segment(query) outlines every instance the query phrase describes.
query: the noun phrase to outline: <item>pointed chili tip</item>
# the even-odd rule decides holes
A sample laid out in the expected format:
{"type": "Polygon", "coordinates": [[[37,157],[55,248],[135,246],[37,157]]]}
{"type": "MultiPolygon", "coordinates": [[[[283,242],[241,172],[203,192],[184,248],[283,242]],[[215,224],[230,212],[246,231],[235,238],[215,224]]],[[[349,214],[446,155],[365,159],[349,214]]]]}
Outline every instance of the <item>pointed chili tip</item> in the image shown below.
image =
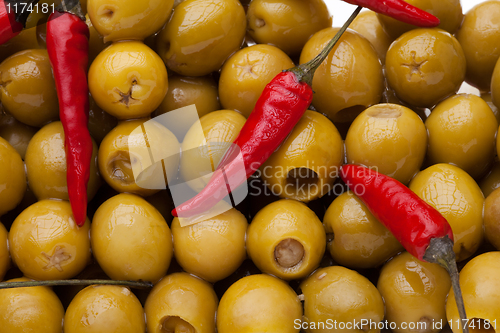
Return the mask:
{"type": "Polygon", "coordinates": [[[174,217],[178,217],[178,213],[175,207],[171,212],[171,213],[174,217]]]}

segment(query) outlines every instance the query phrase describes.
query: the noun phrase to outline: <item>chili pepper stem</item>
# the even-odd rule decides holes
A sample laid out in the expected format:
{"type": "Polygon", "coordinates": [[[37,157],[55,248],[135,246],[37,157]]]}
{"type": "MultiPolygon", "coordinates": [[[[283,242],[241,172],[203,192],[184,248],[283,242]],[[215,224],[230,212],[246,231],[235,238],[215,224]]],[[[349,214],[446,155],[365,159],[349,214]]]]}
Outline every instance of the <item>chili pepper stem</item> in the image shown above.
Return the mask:
{"type": "Polygon", "coordinates": [[[358,6],[334,37],[333,37],[325,47],[316,57],[309,61],[305,63],[287,70],[295,74],[299,81],[304,82],[312,86],[312,81],[315,71],[327,57],[333,48],[352,22],[357,16],[363,7],[362,6],[358,6]]]}
{"type": "Polygon", "coordinates": [[[460,318],[463,325],[463,333],[469,333],[466,313],[459,281],[459,275],[456,263],[456,257],[453,248],[453,241],[447,236],[440,238],[432,238],[423,258],[425,260],[432,263],[437,263],[448,271],[450,277],[460,318]]]}
{"type": "Polygon", "coordinates": [[[86,21],[85,16],[82,10],[80,5],[79,0],[61,0],[61,3],[59,7],[58,5],[58,10],[62,9],[62,11],[67,12],[74,14],[84,21],[86,21]]]}
{"type": "Polygon", "coordinates": [[[4,289],[25,287],[48,286],[64,286],[87,285],[116,285],[132,287],[137,288],[152,288],[153,284],[149,282],[133,281],[107,280],[85,280],[73,279],[71,280],[57,280],[35,281],[26,281],[4,282],[0,282],[0,289],[4,289]]]}

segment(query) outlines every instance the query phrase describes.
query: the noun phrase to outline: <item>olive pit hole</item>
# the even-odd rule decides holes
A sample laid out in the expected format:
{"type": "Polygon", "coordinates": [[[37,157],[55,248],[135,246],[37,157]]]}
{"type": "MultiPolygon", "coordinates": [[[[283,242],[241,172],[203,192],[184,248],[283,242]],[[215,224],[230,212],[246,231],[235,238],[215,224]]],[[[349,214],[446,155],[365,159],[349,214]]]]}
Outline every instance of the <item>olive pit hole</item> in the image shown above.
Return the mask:
{"type": "Polygon", "coordinates": [[[168,316],[163,318],[160,322],[161,328],[161,332],[166,333],[196,333],[195,329],[192,325],[181,318],[177,316],[168,316]]]}
{"type": "Polygon", "coordinates": [[[293,191],[297,192],[299,190],[306,190],[306,192],[311,192],[310,190],[314,188],[318,189],[319,175],[314,171],[308,168],[301,167],[295,168],[289,171],[287,175],[286,182],[287,186],[285,188],[291,187],[293,191]]]}
{"type": "Polygon", "coordinates": [[[298,241],[294,239],[288,238],[283,240],[275,247],[274,254],[275,259],[279,266],[283,268],[291,268],[299,264],[302,260],[305,254],[304,246],[298,241]]]}
{"type": "Polygon", "coordinates": [[[116,151],[110,158],[107,164],[107,171],[111,178],[116,180],[126,185],[134,183],[135,181],[132,169],[132,165],[129,152],[127,151],[116,151]]]}
{"type": "Polygon", "coordinates": [[[367,111],[367,115],[370,117],[377,118],[398,118],[402,116],[402,112],[399,108],[391,106],[385,106],[382,108],[383,107],[377,108],[373,108],[367,111]]]}
{"type": "Polygon", "coordinates": [[[469,327],[469,333],[495,333],[496,331],[494,325],[490,323],[490,321],[486,319],[480,318],[471,318],[468,323],[469,327]]]}
{"type": "Polygon", "coordinates": [[[260,28],[266,25],[266,23],[263,19],[257,18],[255,20],[255,26],[258,28],[260,28]]]}

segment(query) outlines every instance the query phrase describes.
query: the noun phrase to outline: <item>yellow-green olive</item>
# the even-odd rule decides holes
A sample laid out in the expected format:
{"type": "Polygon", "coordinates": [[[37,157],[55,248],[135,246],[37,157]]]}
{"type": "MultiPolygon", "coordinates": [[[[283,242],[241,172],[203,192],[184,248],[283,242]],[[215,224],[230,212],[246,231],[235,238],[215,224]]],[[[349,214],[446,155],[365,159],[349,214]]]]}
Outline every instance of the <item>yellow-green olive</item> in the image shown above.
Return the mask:
{"type": "Polygon", "coordinates": [[[21,122],[31,126],[40,127],[49,122],[57,119],[59,110],[57,94],[51,66],[47,51],[42,49],[38,50],[33,49],[19,52],[9,57],[0,64],[0,96],[3,107],[21,122]]]}
{"type": "Polygon", "coordinates": [[[89,93],[89,117],[88,128],[92,138],[99,144],[104,138],[117,124],[117,119],[111,115],[100,108],[95,102],[91,95],[89,93]]]}
{"type": "Polygon", "coordinates": [[[500,114],[498,110],[499,108],[500,110],[500,60],[498,60],[495,66],[494,71],[492,75],[491,86],[491,100],[495,107],[497,108],[496,113],[497,119],[499,118],[498,114],[500,114]]]}
{"type": "Polygon", "coordinates": [[[404,184],[408,183],[419,170],[425,156],[427,145],[427,133],[424,124],[418,115],[410,109],[400,105],[392,104],[378,104],[363,111],[352,123],[348,131],[345,142],[347,162],[365,165],[371,167],[376,167],[377,171],[396,179],[404,184]]]}
{"type": "Polygon", "coordinates": [[[500,190],[496,189],[486,198],[484,208],[484,229],[486,238],[496,249],[500,249],[500,190]]]}
{"type": "Polygon", "coordinates": [[[384,305],[382,297],[376,287],[366,278],[357,272],[341,266],[332,266],[324,268],[320,268],[300,284],[304,299],[304,317],[307,322],[302,324],[307,333],[348,332],[356,331],[355,322],[364,324],[358,331],[373,333],[380,332],[379,323],[384,318],[384,305]],[[330,322],[332,327],[327,326],[330,322]]]}
{"type": "Polygon", "coordinates": [[[242,4],[237,0],[186,0],[178,5],[169,21],[157,37],[157,49],[168,68],[182,75],[193,76],[202,76],[218,70],[229,56],[241,47],[245,35],[246,27],[245,13],[242,4]]]}
{"type": "Polygon", "coordinates": [[[457,261],[461,261],[473,255],[475,251],[479,248],[483,239],[483,211],[484,197],[479,187],[472,177],[460,168],[449,164],[436,164],[418,173],[410,183],[409,188],[421,198],[440,212],[448,221],[453,231],[454,239],[454,250],[457,257],[457,261]]]}
{"type": "MultiPolygon", "coordinates": [[[[467,317],[471,319],[467,324],[471,332],[489,332],[496,331],[500,320],[500,308],[498,305],[498,295],[500,291],[500,282],[497,277],[500,275],[500,266],[497,264],[500,260],[500,252],[496,251],[481,254],[475,257],[464,266],[460,273],[460,283],[467,317]]],[[[458,312],[453,289],[450,289],[449,295],[446,304],[446,313],[448,321],[452,323],[451,328],[454,333],[461,333],[460,318],[458,312]]]]}
{"type": "Polygon", "coordinates": [[[172,235],[166,221],[154,207],[141,197],[131,194],[119,194],[104,202],[97,210],[93,218],[90,232],[92,252],[101,267],[110,278],[117,280],[138,280],[156,282],[166,274],[173,254],[172,235]]]}
{"type": "Polygon", "coordinates": [[[260,172],[263,181],[273,193],[281,197],[308,202],[324,195],[331,190],[344,158],[344,146],[340,135],[336,127],[328,118],[317,112],[308,110],[299,121],[285,140],[261,167],[260,172]]]}
{"type": "Polygon", "coordinates": [[[486,198],[495,190],[500,187],[500,163],[497,159],[497,161],[495,161],[489,172],[479,183],[479,185],[483,194],[486,198]]]}
{"type": "MultiPolygon", "coordinates": [[[[62,123],[58,121],[46,125],[37,132],[30,141],[27,148],[25,160],[28,180],[30,188],[38,199],[57,199],[68,200],[66,155],[65,144],[65,136],[62,123]]],[[[90,176],[87,188],[87,196],[90,201],[93,198],[101,184],[101,180],[98,172],[97,163],[97,144],[93,141],[93,151],[90,166],[90,176]]]]}
{"type": "Polygon", "coordinates": [[[255,0],[250,2],[247,13],[248,31],[251,37],[258,43],[275,45],[288,54],[292,55],[299,54],[304,45],[311,36],[318,31],[332,26],[332,17],[328,10],[327,6],[323,0],[255,0]]]}
{"type": "MultiPolygon", "coordinates": [[[[62,329],[64,313],[64,308],[56,294],[48,287],[40,286],[31,287],[4,289],[0,289],[0,325],[2,332],[9,333],[33,333],[42,331],[45,333],[61,333],[62,329]]],[[[15,282],[30,281],[27,278],[16,278],[5,282],[15,282]]]]}
{"type": "Polygon", "coordinates": [[[10,255],[8,245],[8,233],[4,225],[0,221],[0,281],[2,281],[8,269],[9,269],[11,260],[10,259],[10,255]]]}
{"type": "MultiPolygon", "coordinates": [[[[493,90],[495,89],[491,88],[492,92],[481,94],[481,98],[486,102],[491,109],[496,118],[498,123],[500,124],[500,111],[493,101],[493,90]]],[[[498,66],[498,76],[499,80],[498,83],[498,88],[500,88],[500,66],[498,66]]],[[[498,91],[497,92],[497,104],[500,104],[500,90],[498,91]]],[[[493,83],[494,82],[494,78],[493,77],[492,82],[493,83]]]]}
{"type": "Polygon", "coordinates": [[[376,13],[372,11],[362,11],[355,19],[351,24],[349,28],[357,32],[363,36],[368,39],[375,49],[382,63],[385,63],[385,59],[387,51],[394,38],[391,37],[383,27],[376,13]]]}
{"type": "Polygon", "coordinates": [[[466,13],[462,25],[456,35],[463,49],[465,55],[467,67],[466,80],[467,82],[483,91],[489,91],[493,72],[496,63],[500,56],[500,48],[497,47],[500,43],[500,21],[496,18],[500,17],[500,2],[496,1],[485,1],[478,4],[466,13]]]}
{"type": "Polygon", "coordinates": [[[145,320],[144,311],[141,304],[137,298],[127,287],[107,285],[93,285],[87,287],[79,292],[73,299],[67,309],[64,318],[64,333],[109,332],[132,333],[145,333],[145,320]]]}
{"type": "Polygon", "coordinates": [[[151,49],[143,43],[135,41],[124,41],[122,42],[114,43],[99,54],[91,64],[88,75],[89,89],[97,105],[107,112],[119,119],[130,119],[148,116],[160,105],[168,90],[168,80],[166,67],[160,57],[151,49]]]}
{"type": "Polygon", "coordinates": [[[93,25],[88,14],[86,16],[86,23],[89,29],[89,37],[88,66],[90,66],[93,61],[97,56],[101,52],[108,46],[112,43],[105,43],[102,35],[98,33],[96,29],[93,25]]]}
{"type": "Polygon", "coordinates": [[[457,92],[465,77],[466,59],[459,43],[451,34],[443,30],[435,28],[433,29],[414,29],[402,35],[391,44],[386,56],[386,74],[388,82],[402,101],[418,107],[431,107],[447,97],[457,92]]]}
{"type": "Polygon", "coordinates": [[[87,6],[88,14],[95,28],[104,38],[105,42],[111,41],[136,39],[141,40],[161,29],[166,22],[170,15],[173,7],[174,0],[149,0],[145,1],[127,0],[88,0],[87,6]]]}
{"type": "Polygon", "coordinates": [[[58,200],[41,200],[24,210],[15,220],[11,227],[9,234],[9,241],[10,251],[13,261],[26,276],[39,280],[50,280],[67,279],[73,277],[83,270],[90,260],[90,243],[89,234],[90,222],[88,218],[82,227],[78,227],[74,220],[69,202],[58,200]]]}
{"type": "Polygon", "coordinates": [[[27,184],[24,169],[24,165],[20,155],[6,140],[0,137],[0,216],[13,209],[20,203],[25,193],[27,184]]]}
{"type": "Polygon", "coordinates": [[[467,172],[474,178],[478,179],[485,174],[493,161],[495,150],[495,142],[498,125],[496,118],[485,101],[479,97],[474,95],[461,94],[450,97],[435,107],[425,122],[429,137],[427,155],[431,164],[442,163],[452,163],[467,172]]]}
{"type": "MultiPolygon", "coordinates": [[[[368,40],[356,32],[352,31],[346,31],[333,49],[316,71],[313,80],[314,98],[312,103],[318,111],[327,115],[331,120],[341,122],[351,122],[359,112],[365,108],[378,103],[381,99],[384,86],[384,81],[381,64],[376,51],[368,40]]],[[[300,56],[300,64],[304,63],[312,59],[320,52],[339,30],[339,28],[326,28],[313,35],[305,45],[300,56]]]]}
{"type": "Polygon", "coordinates": [[[174,273],[165,277],[159,282],[155,286],[151,291],[146,301],[145,307],[147,330],[150,333],[181,332],[186,333],[215,333],[215,314],[217,309],[218,301],[216,294],[210,284],[198,278],[186,273],[174,273]]]}
{"type": "Polygon", "coordinates": [[[294,66],[294,64],[287,54],[275,46],[262,44],[257,44],[240,50],[231,56],[224,64],[221,71],[219,82],[219,95],[222,106],[226,109],[233,109],[242,113],[245,117],[249,116],[266,85],[279,73],[294,66]]]}
{"type": "Polygon", "coordinates": [[[403,252],[384,265],[379,276],[377,287],[385,301],[386,313],[386,318],[390,323],[394,322],[396,327],[393,331],[397,333],[408,333],[417,331],[429,333],[438,332],[446,325],[445,302],[451,286],[451,280],[446,270],[437,264],[420,261],[407,252],[403,252]]]}
{"type": "Polygon", "coordinates": [[[314,212],[304,204],[294,200],[283,199],[268,205],[258,212],[249,226],[247,236],[247,249],[249,256],[258,268],[265,273],[269,273],[286,280],[297,279],[305,277],[318,267],[325,250],[326,236],[323,226],[314,212]]]}
{"type": "Polygon", "coordinates": [[[350,191],[343,193],[334,200],[327,210],[324,217],[323,222],[327,235],[330,235],[328,246],[332,258],[341,265],[351,268],[366,268],[377,267],[396,254],[404,249],[402,246],[387,228],[386,228],[375,218],[361,200],[350,191]]]}
{"type": "Polygon", "coordinates": [[[26,125],[18,121],[12,117],[11,121],[8,125],[0,126],[0,136],[9,142],[14,149],[18,152],[23,160],[25,159],[26,150],[30,140],[35,134],[38,130],[38,128],[26,125]]]}
{"type": "Polygon", "coordinates": [[[218,308],[217,317],[217,328],[219,333],[242,333],[265,332],[295,333],[300,331],[294,324],[302,318],[302,309],[301,304],[297,295],[290,286],[281,280],[275,277],[263,274],[257,274],[244,277],[233,284],[229,287],[222,297],[218,308]]]}

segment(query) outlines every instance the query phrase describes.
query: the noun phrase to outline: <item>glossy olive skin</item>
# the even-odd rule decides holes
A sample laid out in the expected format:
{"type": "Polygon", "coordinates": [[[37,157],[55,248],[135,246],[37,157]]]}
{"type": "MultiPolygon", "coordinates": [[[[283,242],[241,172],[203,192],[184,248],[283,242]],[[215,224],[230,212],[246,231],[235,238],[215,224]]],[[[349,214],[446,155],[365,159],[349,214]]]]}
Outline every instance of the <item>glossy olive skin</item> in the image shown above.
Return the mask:
{"type": "Polygon", "coordinates": [[[174,0],[149,0],[145,1],[125,0],[88,0],[87,6],[88,14],[95,28],[104,38],[104,42],[123,40],[142,40],[152,34],[161,29],[166,22],[170,15],[173,7],[174,0]]]}
{"type": "Polygon", "coordinates": [[[101,143],[98,154],[98,162],[100,173],[104,180],[114,189],[119,192],[126,192],[146,196],[151,195],[166,187],[166,180],[163,173],[162,164],[157,162],[150,166],[151,161],[142,161],[146,164],[141,166],[148,169],[144,172],[145,178],[142,178],[143,182],[138,186],[134,173],[134,168],[138,163],[141,168],[139,157],[130,153],[130,150],[143,152],[147,147],[143,132],[141,126],[143,126],[147,133],[149,142],[155,143],[154,146],[150,146],[155,156],[159,149],[161,154],[166,153],[162,156],[168,156],[172,155],[177,156],[177,159],[169,159],[165,166],[168,175],[170,175],[178,169],[178,157],[180,150],[180,146],[173,133],[164,127],[155,123],[149,123],[147,118],[135,120],[122,121],[110,132],[106,136],[101,143]],[[157,147],[159,143],[161,147],[157,147]]]}
{"type": "Polygon", "coordinates": [[[362,11],[355,19],[351,24],[349,28],[357,32],[369,40],[372,45],[375,49],[382,63],[384,63],[387,51],[390,45],[394,39],[383,28],[379,18],[375,12],[371,11],[362,11]]]}
{"type": "MultiPolygon", "coordinates": [[[[54,199],[69,200],[67,185],[67,172],[65,142],[65,136],[62,123],[58,121],[46,125],[34,135],[27,147],[25,160],[28,180],[30,188],[38,199],[54,199]]],[[[90,201],[93,198],[101,184],[101,180],[98,172],[97,163],[97,144],[93,141],[93,149],[90,166],[90,177],[87,186],[87,197],[90,201]]]]}
{"type": "Polygon", "coordinates": [[[424,160],[427,146],[427,133],[424,124],[418,115],[410,109],[400,105],[392,104],[378,104],[363,111],[354,121],[349,128],[345,141],[346,153],[348,163],[360,164],[377,168],[377,171],[396,179],[404,184],[408,184],[411,179],[419,170],[424,160]]]}
{"type": "Polygon", "coordinates": [[[497,189],[493,191],[488,195],[485,201],[484,210],[484,229],[486,238],[496,249],[500,249],[500,190],[497,189]]]}
{"type": "Polygon", "coordinates": [[[231,56],[224,64],[221,71],[219,82],[219,96],[223,108],[237,110],[247,118],[254,108],[256,103],[265,87],[277,74],[284,70],[294,67],[294,63],[285,53],[275,46],[262,44],[259,44],[241,49],[231,56]]]}
{"type": "MultiPolygon", "coordinates": [[[[460,26],[464,17],[460,0],[407,0],[406,2],[423,10],[437,17],[440,21],[438,28],[445,30],[452,34],[455,33],[460,26]]],[[[381,14],[377,14],[383,27],[393,38],[397,38],[404,33],[418,27],[405,23],[381,14]]]]}
{"type": "MultiPolygon", "coordinates": [[[[500,310],[497,296],[500,289],[500,282],[497,277],[500,272],[499,266],[496,264],[500,259],[500,252],[495,251],[481,254],[475,257],[464,266],[460,273],[460,284],[466,311],[468,318],[475,318],[474,323],[478,328],[478,319],[482,319],[481,330],[477,331],[486,331],[485,321],[489,321],[490,325],[490,329],[495,329],[500,321],[500,310]]],[[[454,292],[451,288],[446,304],[446,312],[447,318],[455,323],[452,328],[454,333],[459,333],[463,331],[456,324],[460,319],[456,305],[454,292]]]]}
{"type": "MultiPolygon", "coordinates": [[[[11,333],[37,333],[42,327],[44,333],[61,333],[64,314],[64,308],[57,296],[49,287],[38,286],[34,287],[3,289],[0,290],[0,327],[2,327],[2,332],[11,333]]],[[[27,278],[16,278],[5,282],[13,282],[30,281],[27,278]]]]}
{"type": "Polygon", "coordinates": [[[318,112],[307,110],[288,136],[278,148],[261,167],[260,176],[269,189],[281,197],[307,202],[322,196],[331,190],[344,157],[344,149],[341,137],[336,127],[329,119],[318,112]]]}
{"type": "Polygon", "coordinates": [[[35,134],[38,130],[38,128],[26,125],[18,121],[12,117],[8,124],[2,125],[0,123],[0,136],[10,143],[12,146],[20,155],[23,160],[24,160],[28,144],[31,139],[35,134]]]}
{"type": "Polygon", "coordinates": [[[78,227],[73,219],[71,207],[68,201],[52,200],[42,200],[25,209],[16,219],[12,225],[9,234],[9,243],[12,260],[26,276],[39,280],[69,279],[83,270],[90,260],[90,245],[89,234],[90,222],[88,218],[82,227],[78,227]]]}
{"type": "Polygon", "coordinates": [[[282,199],[268,205],[259,211],[248,228],[247,239],[247,251],[249,256],[258,268],[265,273],[272,274],[284,280],[299,279],[305,277],[318,267],[325,250],[326,237],[324,228],[316,214],[303,203],[293,200],[282,199]],[[284,263],[280,262],[280,256],[291,256],[291,262],[284,263]],[[289,240],[294,244],[290,245],[289,240]],[[283,250],[283,254],[278,252],[283,250]]]}
{"type": "Polygon", "coordinates": [[[0,96],[4,108],[9,112],[19,121],[31,126],[40,127],[49,122],[58,118],[59,109],[56,89],[48,54],[46,50],[34,50],[33,49],[19,52],[11,56],[0,64],[0,96]]]}
{"type": "Polygon", "coordinates": [[[218,70],[229,56],[241,47],[245,35],[246,27],[245,12],[239,0],[186,0],[178,5],[169,21],[157,37],[157,47],[158,53],[162,58],[169,69],[186,76],[202,76],[218,70]]]}
{"type": "MultiPolygon", "coordinates": [[[[355,271],[346,268],[341,266],[329,266],[331,267],[321,268],[316,271],[301,283],[300,287],[304,296],[304,316],[309,322],[309,329],[304,330],[309,333],[318,332],[324,333],[331,332],[348,332],[353,330],[345,329],[348,323],[360,322],[362,320],[366,320],[378,323],[384,318],[384,304],[381,295],[374,285],[366,278],[355,271]],[[310,323],[328,322],[327,320],[337,321],[337,323],[343,322],[345,327],[339,326],[335,329],[328,329],[328,327],[315,329],[310,323]]],[[[363,326],[363,331],[373,333],[381,330],[373,327],[363,326]]]]}
{"type": "Polygon", "coordinates": [[[92,138],[99,144],[109,132],[116,126],[118,122],[116,118],[111,115],[100,108],[96,103],[89,93],[89,119],[88,126],[89,132],[92,138]]]}
{"type": "Polygon", "coordinates": [[[402,35],[391,44],[386,56],[386,75],[388,82],[402,101],[418,107],[431,107],[450,95],[457,92],[465,77],[465,71],[466,65],[464,53],[456,38],[446,31],[436,28],[432,29],[414,29],[402,35]]]}
{"type": "MultiPolygon", "coordinates": [[[[320,112],[327,115],[332,121],[351,122],[358,113],[354,112],[359,108],[363,109],[379,102],[384,88],[384,80],[382,72],[382,66],[375,50],[368,40],[357,33],[352,31],[346,31],[329,55],[317,69],[313,78],[312,86],[315,93],[312,105],[320,112]],[[352,106],[357,108],[349,110],[352,106]]],[[[338,32],[339,28],[327,28],[318,32],[311,37],[305,45],[300,56],[300,64],[304,63],[314,58],[338,32]]]]}
{"type": "Polygon", "coordinates": [[[93,285],[87,287],[79,292],[73,299],[69,305],[65,314],[64,321],[64,333],[83,333],[87,332],[104,333],[113,331],[127,333],[145,333],[145,320],[144,311],[138,299],[127,287],[106,285],[93,285]]]}
{"type": "Polygon", "coordinates": [[[466,81],[484,92],[490,90],[490,85],[493,71],[496,63],[500,56],[500,50],[498,46],[500,43],[500,22],[497,20],[500,15],[500,3],[497,1],[485,1],[480,3],[467,12],[462,25],[456,36],[462,47],[467,61],[467,68],[466,81]]]}
{"type": "Polygon", "coordinates": [[[301,319],[302,315],[302,309],[301,304],[297,295],[285,282],[275,277],[263,274],[257,274],[244,277],[233,284],[229,287],[222,297],[218,308],[217,317],[217,328],[219,333],[229,333],[238,332],[242,333],[261,332],[277,332],[286,333],[299,332],[299,329],[295,328],[294,322],[301,319]]]}
{"type": "MultiPolygon", "coordinates": [[[[493,87],[491,93],[481,94],[481,98],[486,102],[491,109],[496,118],[500,125],[500,111],[493,101],[493,89],[494,91],[493,87]]],[[[496,87],[500,88],[500,66],[499,66],[497,71],[498,73],[496,77],[499,79],[498,84],[496,87]]],[[[497,104],[500,104],[500,90],[497,90],[497,96],[496,101],[497,99],[497,104]]],[[[493,81],[494,83],[494,78],[492,78],[492,87],[494,86],[493,81]]],[[[495,77],[495,73],[494,76],[495,77]]]]}
{"type": "Polygon", "coordinates": [[[99,53],[103,51],[107,47],[112,43],[105,43],[102,35],[98,33],[96,29],[93,25],[88,14],[86,16],[86,23],[89,29],[89,48],[88,65],[89,67],[99,53]]]}
{"type": "Polygon", "coordinates": [[[153,287],[147,299],[144,307],[146,315],[147,331],[152,333],[175,332],[175,327],[177,326],[178,331],[188,333],[215,333],[215,314],[217,309],[218,301],[216,294],[210,284],[198,278],[186,273],[173,273],[165,277],[153,287]]]}
{"type": "Polygon", "coordinates": [[[248,224],[244,215],[234,208],[230,210],[214,217],[196,224],[183,227],[181,227],[178,217],[173,219],[172,226],[172,231],[174,243],[174,251],[177,261],[183,268],[187,272],[200,277],[209,282],[215,282],[223,279],[232,274],[242,263],[246,257],[245,241],[248,224]]]}
{"type": "Polygon", "coordinates": [[[219,110],[210,113],[202,117],[199,122],[193,124],[185,136],[181,147],[183,153],[181,157],[180,174],[189,186],[194,190],[198,192],[204,188],[210,179],[212,174],[226,150],[235,140],[246,121],[245,117],[233,110],[219,110]]]}
{"type": "Polygon", "coordinates": [[[484,197],[479,187],[472,177],[458,167],[448,164],[436,164],[422,171],[416,175],[410,183],[409,188],[413,191],[421,198],[440,212],[446,219],[449,223],[453,231],[454,239],[454,250],[457,257],[457,261],[461,261],[471,256],[479,247],[483,239],[483,211],[484,197]]]}
{"type": "Polygon", "coordinates": [[[495,152],[495,141],[498,128],[497,120],[486,102],[478,96],[465,94],[459,94],[446,99],[435,107],[425,122],[429,137],[427,155],[431,164],[442,163],[452,163],[467,172],[474,178],[478,179],[486,173],[492,162],[495,152]]]}
{"type": "Polygon", "coordinates": [[[104,202],[98,209],[94,215],[90,232],[92,251],[100,266],[109,277],[116,280],[138,280],[156,282],[166,274],[173,254],[172,235],[166,221],[154,207],[141,197],[131,194],[119,194],[104,202]]]}
{"type": "Polygon", "coordinates": [[[276,46],[288,54],[293,55],[299,54],[304,45],[311,36],[318,31],[332,26],[332,16],[323,0],[255,0],[250,3],[247,13],[248,31],[250,35],[257,43],[268,44],[276,46]]]}
{"type": "Polygon", "coordinates": [[[27,186],[25,173],[24,172],[24,165],[20,155],[6,140],[0,137],[0,203],[1,201],[0,210],[0,216],[13,209],[20,203],[24,195],[27,186]]]}
{"type": "Polygon", "coordinates": [[[492,166],[489,172],[479,183],[482,192],[486,199],[493,191],[500,187],[500,163],[499,161],[495,161],[492,166]]]}
{"type": "Polygon", "coordinates": [[[350,191],[347,191],[337,197],[328,208],[324,217],[323,222],[327,235],[331,235],[333,238],[327,245],[333,259],[341,265],[351,268],[368,268],[377,267],[394,255],[404,250],[402,246],[387,228],[386,228],[375,218],[361,200],[350,191]]]}
{"type": "Polygon", "coordinates": [[[107,112],[119,119],[130,119],[148,116],[160,105],[168,90],[168,80],[166,67],[159,56],[151,49],[143,43],[135,41],[124,41],[118,43],[114,43],[99,54],[91,64],[88,75],[89,89],[97,105],[107,112]]]}
{"type": "Polygon", "coordinates": [[[403,252],[384,265],[381,271],[377,287],[385,301],[386,311],[386,319],[390,322],[395,322],[398,328],[393,331],[399,333],[413,332],[409,327],[403,327],[402,323],[413,323],[426,326],[422,327],[422,332],[440,332],[439,326],[433,326],[433,323],[441,323],[442,327],[446,326],[445,302],[451,286],[451,280],[446,270],[437,264],[420,261],[407,252],[403,252]]]}
{"type": "MultiPolygon", "coordinates": [[[[497,109],[497,114],[499,114],[498,110],[500,107],[500,59],[496,64],[492,75],[491,86],[491,100],[494,105],[497,109]]],[[[497,116],[497,120],[498,118],[500,116],[497,116]]]]}
{"type": "Polygon", "coordinates": [[[9,269],[11,260],[10,259],[10,255],[8,245],[8,233],[4,225],[0,222],[0,281],[2,281],[8,269],[9,269]]]}

